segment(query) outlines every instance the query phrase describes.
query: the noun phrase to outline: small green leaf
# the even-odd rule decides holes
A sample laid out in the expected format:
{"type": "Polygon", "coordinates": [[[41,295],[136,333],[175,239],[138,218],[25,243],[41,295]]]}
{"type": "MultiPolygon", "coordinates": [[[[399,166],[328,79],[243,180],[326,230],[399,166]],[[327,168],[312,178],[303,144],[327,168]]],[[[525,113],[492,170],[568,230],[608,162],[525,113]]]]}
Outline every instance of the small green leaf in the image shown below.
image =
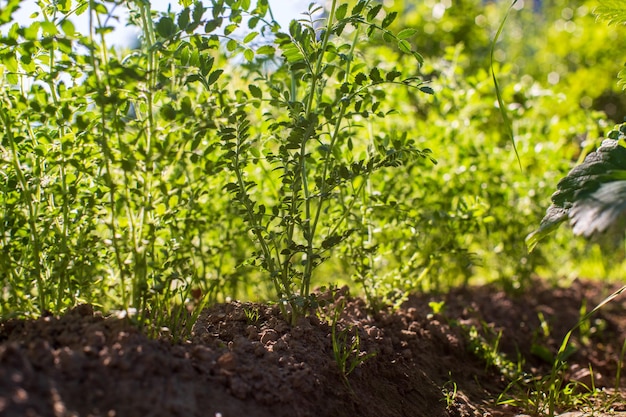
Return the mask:
{"type": "Polygon", "coordinates": [[[360,0],[354,7],[351,12],[352,16],[355,16],[360,15],[364,8],[367,3],[365,0],[360,0]]]}
{"type": "Polygon", "coordinates": [[[374,67],[370,72],[369,76],[371,80],[375,83],[379,83],[383,81],[381,77],[380,72],[377,67],[374,67]]]}
{"type": "Polygon", "coordinates": [[[336,19],[338,20],[342,20],[346,16],[348,5],[347,3],[342,3],[336,10],[336,19]]]}
{"type": "Polygon", "coordinates": [[[210,74],[207,81],[209,85],[215,83],[224,71],[221,69],[217,69],[210,74]]]}
{"type": "Polygon", "coordinates": [[[419,53],[415,51],[411,51],[411,53],[416,59],[419,63],[421,67],[422,64],[423,66],[424,60],[423,56],[419,53]]]}
{"type": "Polygon", "coordinates": [[[355,84],[359,85],[363,85],[367,80],[367,76],[364,74],[360,72],[355,76],[355,84]]]}
{"type": "Polygon", "coordinates": [[[389,27],[397,17],[397,12],[391,12],[384,18],[381,24],[382,27],[385,28],[389,27]]]}
{"type": "Polygon", "coordinates": [[[231,23],[224,28],[224,35],[227,36],[234,32],[238,27],[238,24],[235,23],[231,23]]]}
{"type": "Polygon", "coordinates": [[[168,38],[175,33],[175,26],[173,20],[167,16],[163,16],[159,21],[156,26],[157,33],[164,38],[168,38]]]}
{"type": "Polygon", "coordinates": [[[403,30],[402,30],[397,34],[397,38],[402,40],[403,39],[407,39],[413,36],[417,33],[417,30],[416,29],[408,28],[403,30]]]}
{"type": "Polygon", "coordinates": [[[194,23],[198,24],[201,22],[205,9],[201,1],[196,1],[192,14],[193,19],[194,23]]]}
{"type": "Polygon", "coordinates": [[[228,192],[233,192],[239,189],[239,187],[237,183],[229,183],[225,185],[222,188],[228,192]]]}
{"type": "Polygon", "coordinates": [[[186,30],[189,24],[190,20],[190,8],[186,8],[182,11],[181,11],[178,17],[178,27],[182,30],[186,30]]]}
{"type": "Polygon", "coordinates": [[[65,34],[66,36],[70,37],[74,36],[75,32],[75,27],[73,23],[68,19],[64,19],[61,24],[61,28],[65,34]]]}
{"type": "Polygon", "coordinates": [[[258,86],[250,84],[249,86],[248,84],[248,88],[251,94],[254,98],[261,99],[262,97],[262,92],[261,90],[258,86]]]}
{"type": "Polygon", "coordinates": [[[252,62],[254,59],[254,55],[255,57],[254,51],[251,49],[245,49],[243,54],[246,59],[248,62],[252,62]]]}
{"type": "Polygon", "coordinates": [[[256,53],[260,55],[269,55],[271,56],[275,54],[275,49],[273,46],[269,45],[264,45],[257,49],[256,53]]]}
{"type": "Polygon", "coordinates": [[[243,40],[243,43],[246,44],[250,42],[255,39],[258,35],[260,33],[256,32],[249,32],[251,33],[247,34],[243,40]]]}
{"type": "Polygon", "coordinates": [[[407,53],[411,53],[412,51],[411,46],[409,42],[405,40],[400,40],[398,43],[398,48],[403,52],[407,53]]]}
{"type": "MultiPolygon", "coordinates": [[[[37,39],[40,26],[40,22],[33,22],[30,26],[23,28],[23,35],[26,40],[31,40],[33,41],[37,39]]],[[[14,35],[15,39],[12,35],[10,30],[9,32],[9,38],[4,39],[2,42],[6,44],[9,39],[13,40],[13,39],[17,40],[17,33],[14,35]]],[[[69,20],[66,21],[69,22],[69,20]]]]}
{"type": "Polygon", "coordinates": [[[47,21],[42,21],[41,23],[41,27],[45,36],[53,36],[59,33],[56,26],[53,22],[47,21]]]}
{"type": "Polygon", "coordinates": [[[0,8],[0,25],[2,25],[13,21],[12,13],[18,9],[20,5],[20,0],[11,0],[4,3],[2,8],[0,8]]]}
{"type": "Polygon", "coordinates": [[[255,16],[256,17],[251,17],[248,21],[248,27],[249,29],[253,29],[257,26],[260,21],[260,18],[255,16]]]}
{"type": "Polygon", "coordinates": [[[170,121],[175,119],[177,114],[176,111],[172,105],[168,103],[161,108],[160,112],[164,119],[170,121]]]}
{"type": "Polygon", "coordinates": [[[204,27],[205,33],[210,33],[214,31],[219,27],[221,26],[222,22],[222,18],[220,18],[216,19],[208,20],[204,27]]]}
{"type": "Polygon", "coordinates": [[[399,71],[393,70],[386,74],[385,80],[391,82],[401,75],[401,74],[399,71]]]}
{"type": "Polygon", "coordinates": [[[55,2],[56,6],[60,12],[64,13],[68,13],[70,11],[71,7],[71,1],[69,0],[59,0],[55,2]]]}
{"type": "Polygon", "coordinates": [[[0,55],[0,63],[4,65],[9,72],[13,72],[13,73],[17,72],[18,68],[18,64],[14,54],[8,52],[5,54],[0,55]]]}
{"type": "Polygon", "coordinates": [[[75,14],[78,16],[82,15],[88,8],[89,6],[89,2],[79,2],[79,3],[75,10],[75,14]]]}
{"type": "Polygon", "coordinates": [[[378,4],[376,5],[370,9],[367,15],[367,21],[371,22],[372,21],[374,20],[382,8],[383,5],[382,4],[378,4]]]}
{"type": "Polygon", "coordinates": [[[424,92],[424,93],[433,95],[434,94],[434,90],[430,87],[426,86],[422,86],[418,88],[421,90],[420,91],[424,92]]]}
{"type": "Polygon", "coordinates": [[[226,49],[230,52],[232,52],[236,50],[238,45],[236,41],[232,39],[231,39],[227,42],[226,47],[226,49]]]}

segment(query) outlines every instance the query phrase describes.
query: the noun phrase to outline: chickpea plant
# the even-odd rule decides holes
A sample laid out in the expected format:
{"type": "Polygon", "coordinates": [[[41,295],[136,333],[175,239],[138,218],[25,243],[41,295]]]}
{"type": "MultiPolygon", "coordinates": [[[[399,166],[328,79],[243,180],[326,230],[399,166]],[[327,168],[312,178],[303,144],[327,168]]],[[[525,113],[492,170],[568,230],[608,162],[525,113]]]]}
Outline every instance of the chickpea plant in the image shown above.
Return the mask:
{"type": "Polygon", "coordinates": [[[367,179],[376,171],[396,167],[412,159],[432,160],[428,149],[418,149],[406,134],[371,129],[373,119],[393,117],[394,108],[386,108],[385,89],[399,87],[430,95],[433,91],[417,77],[422,60],[409,41],[418,31],[409,28],[393,33],[389,28],[397,13],[386,14],[381,3],[367,0],[349,3],[333,0],[326,11],[315,5],[283,31],[274,19],[267,0],[179,1],[182,11],[155,12],[148,1],[58,1],[42,4],[27,27],[12,19],[21,2],[10,0],[0,13],[0,169],[0,208],[5,218],[0,226],[0,273],[5,279],[0,299],[3,313],[60,311],[79,302],[106,303],[108,309],[120,309],[157,329],[175,322],[178,329],[190,327],[184,306],[224,300],[239,287],[252,287],[244,276],[261,273],[286,316],[293,321],[316,305],[310,291],[314,270],[356,230],[349,221],[368,192],[367,179]],[[121,6],[128,7],[130,24],[140,29],[139,44],[128,51],[107,47],[106,36],[121,6]],[[367,54],[366,48],[374,37],[382,38],[395,53],[414,57],[414,66],[398,69],[367,54]],[[89,33],[79,33],[71,20],[77,14],[89,20],[89,33]]]}
{"type": "Polygon", "coordinates": [[[332,1],[326,16],[321,14],[322,8],[311,5],[305,18],[291,22],[288,33],[275,33],[275,44],[281,55],[272,61],[277,69],[259,73],[259,86],[250,83],[248,94],[241,94],[234,111],[220,127],[224,160],[235,178],[224,187],[239,205],[250,232],[257,245],[254,264],[267,272],[274,286],[283,313],[294,320],[316,304],[311,294],[311,281],[314,270],[329,256],[332,250],[353,232],[347,221],[355,205],[363,195],[368,177],[377,170],[400,165],[409,158],[430,158],[430,151],[416,149],[408,139],[390,144],[383,142],[381,133],[365,142],[361,139],[367,136],[364,124],[369,117],[385,117],[392,113],[383,109],[384,93],[380,87],[398,85],[429,94],[433,92],[415,74],[402,79],[402,73],[394,68],[386,71],[361,59],[359,48],[369,38],[380,34],[400,50],[415,57],[415,73],[421,62],[421,56],[411,49],[408,39],[417,32],[407,28],[396,34],[386,30],[396,17],[395,12],[383,16],[382,4],[361,0],[349,11],[348,4],[332,1]],[[261,184],[250,175],[251,167],[259,165],[278,175],[279,184],[273,198],[269,198],[261,184]],[[267,132],[252,133],[250,114],[247,110],[249,99],[257,105],[270,104],[262,116],[269,124],[267,132]]]}

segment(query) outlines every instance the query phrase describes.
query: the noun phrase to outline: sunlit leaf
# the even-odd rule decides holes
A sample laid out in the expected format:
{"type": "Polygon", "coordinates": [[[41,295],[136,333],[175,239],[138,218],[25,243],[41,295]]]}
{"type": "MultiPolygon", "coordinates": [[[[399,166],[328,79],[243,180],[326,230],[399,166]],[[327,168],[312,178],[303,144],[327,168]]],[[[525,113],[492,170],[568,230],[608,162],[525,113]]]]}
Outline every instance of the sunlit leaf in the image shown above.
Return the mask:
{"type": "Polygon", "coordinates": [[[348,5],[347,3],[342,3],[336,10],[335,15],[337,20],[341,20],[344,19],[347,13],[348,5]]]}
{"type": "Polygon", "coordinates": [[[61,28],[65,34],[65,35],[70,37],[74,36],[75,32],[75,27],[73,23],[68,19],[64,19],[61,24],[61,28]]]}
{"type": "Polygon", "coordinates": [[[253,50],[248,48],[249,49],[245,49],[243,53],[244,56],[248,62],[252,62],[254,60],[255,54],[253,50]]]}
{"type": "Polygon", "coordinates": [[[566,177],[561,180],[557,186],[557,190],[552,197],[552,203],[542,221],[538,230],[527,236],[526,240],[528,247],[532,250],[540,240],[552,232],[562,223],[569,220],[576,234],[588,237],[607,231],[611,227],[623,228],[622,220],[626,211],[626,148],[620,145],[619,140],[607,139],[598,150],[588,155],[582,164],[571,170],[566,177]]]}
{"type": "Polygon", "coordinates": [[[275,49],[273,46],[269,45],[264,45],[257,49],[256,53],[260,55],[274,55],[275,53],[275,49]]]}
{"type": "Polygon", "coordinates": [[[411,46],[409,42],[405,40],[400,40],[398,43],[398,48],[403,52],[407,53],[411,53],[412,51],[411,46]]]}
{"type": "Polygon", "coordinates": [[[407,39],[413,36],[417,33],[417,30],[415,29],[409,28],[401,30],[397,35],[396,35],[398,39],[407,39]]]}
{"type": "Polygon", "coordinates": [[[606,21],[610,24],[626,24],[626,3],[622,0],[599,0],[599,6],[594,9],[594,13],[599,18],[606,21]]]}
{"type": "Polygon", "coordinates": [[[244,37],[243,42],[245,44],[246,44],[250,42],[256,38],[259,34],[259,33],[254,31],[249,33],[244,37]]]}

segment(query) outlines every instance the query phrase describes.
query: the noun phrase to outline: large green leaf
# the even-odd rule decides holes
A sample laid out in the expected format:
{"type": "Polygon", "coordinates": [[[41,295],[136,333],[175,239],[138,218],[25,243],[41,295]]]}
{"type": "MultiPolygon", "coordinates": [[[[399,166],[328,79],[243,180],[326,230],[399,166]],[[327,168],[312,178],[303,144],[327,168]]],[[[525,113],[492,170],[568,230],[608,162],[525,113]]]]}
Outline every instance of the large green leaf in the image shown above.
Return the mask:
{"type": "Polygon", "coordinates": [[[557,228],[560,224],[569,219],[571,225],[575,234],[590,237],[606,232],[611,228],[620,228],[624,226],[621,221],[626,210],[626,149],[616,139],[606,139],[598,150],[588,155],[582,164],[571,170],[568,175],[558,183],[557,190],[552,197],[552,203],[541,223],[539,229],[527,236],[526,240],[529,250],[533,249],[539,241],[557,228]]]}
{"type": "Polygon", "coordinates": [[[595,234],[599,233],[603,233],[615,227],[623,228],[623,224],[621,221],[626,210],[626,181],[621,180],[602,184],[597,190],[587,197],[575,203],[569,213],[570,221],[575,234],[590,237],[595,234]]]}

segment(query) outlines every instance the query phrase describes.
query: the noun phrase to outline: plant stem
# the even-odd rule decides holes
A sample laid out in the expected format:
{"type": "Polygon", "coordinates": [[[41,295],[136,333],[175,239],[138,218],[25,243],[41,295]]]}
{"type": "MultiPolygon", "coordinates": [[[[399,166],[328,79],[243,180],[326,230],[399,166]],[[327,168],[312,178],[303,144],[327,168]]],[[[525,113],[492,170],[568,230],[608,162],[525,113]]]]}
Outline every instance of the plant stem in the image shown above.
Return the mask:
{"type": "MultiPolygon", "coordinates": [[[[146,215],[152,211],[152,180],[154,169],[152,142],[153,133],[157,129],[154,117],[154,107],[153,92],[156,88],[157,82],[158,64],[153,47],[156,43],[153,22],[150,16],[150,2],[136,1],[139,6],[145,41],[144,47],[148,58],[148,66],[147,71],[148,79],[145,97],[147,112],[147,126],[142,130],[146,140],[145,169],[142,193],[143,197],[137,226],[137,231],[133,247],[135,259],[135,284],[133,289],[134,293],[133,297],[137,306],[143,297],[147,280],[147,251],[143,240],[146,221],[146,215]]],[[[148,241],[154,243],[154,233],[150,233],[151,237],[148,241]]]]}
{"type": "MultiPolygon", "coordinates": [[[[67,279],[67,267],[69,263],[69,247],[68,243],[69,237],[69,223],[70,225],[69,213],[70,207],[66,170],[67,161],[65,155],[65,151],[63,147],[63,138],[67,132],[67,127],[65,123],[59,123],[60,132],[59,137],[61,143],[60,148],[59,175],[61,180],[62,222],[60,233],[61,238],[59,242],[61,255],[61,259],[59,259],[59,279],[55,286],[57,291],[56,308],[56,312],[61,309],[63,302],[63,296],[64,292],[69,290],[69,283],[67,279]]],[[[52,78],[52,72],[55,67],[55,54],[54,43],[52,43],[48,52],[49,67],[50,73],[47,80],[53,102],[56,108],[60,107],[59,98],[57,95],[56,88],[52,78]]],[[[36,137],[29,125],[29,131],[32,138],[36,137]]],[[[44,19],[48,20],[47,16],[43,8],[44,19]]]]}
{"type": "MultiPolygon", "coordinates": [[[[331,140],[323,162],[323,167],[322,179],[317,207],[315,214],[315,218],[310,227],[309,231],[311,238],[307,247],[307,262],[305,268],[303,283],[303,293],[308,295],[310,288],[310,282],[312,274],[313,262],[309,262],[309,256],[313,256],[313,248],[312,244],[319,222],[320,217],[323,210],[324,202],[328,199],[327,192],[328,194],[326,179],[329,170],[332,164],[332,152],[338,139],[341,126],[348,104],[348,101],[342,99],[339,113],[336,118],[331,136],[331,140]]],[[[345,77],[344,81],[347,81],[350,73],[351,63],[352,59],[360,34],[358,26],[357,28],[346,63],[345,77]]],[[[347,212],[335,225],[335,231],[347,216],[347,212]]],[[[306,208],[310,208],[310,199],[307,197],[306,208]]],[[[330,26],[332,22],[329,20],[328,28],[326,33],[330,32],[330,26]]]]}
{"type": "MultiPolygon", "coordinates": [[[[119,273],[121,290],[122,304],[124,309],[128,314],[129,308],[129,303],[126,285],[126,276],[125,267],[122,257],[117,228],[116,213],[116,185],[113,179],[113,171],[110,163],[114,160],[110,149],[108,145],[108,140],[105,134],[106,118],[106,108],[104,103],[100,102],[99,106],[100,112],[101,133],[98,137],[98,144],[102,150],[106,173],[104,177],[105,182],[109,190],[108,194],[109,198],[110,220],[109,226],[111,233],[111,241],[119,273]]],[[[89,35],[91,46],[89,49],[91,62],[93,69],[93,73],[96,79],[97,84],[98,94],[105,94],[106,89],[102,81],[99,62],[95,55],[95,43],[93,39],[94,26],[93,19],[93,15],[98,13],[93,8],[93,3],[89,4],[89,35]]],[[[104,62],[106,62],[106,49],[103,34],[101,48],[104,62]]]]}
{"type": "Polygon", "coordinates": [[[33,271],[30,271],[34,276],[36,282],[39,307],[40,312],[43,316],[48,307],[46,293],[42,276],[41,255],[41,244],[37,227],[37,208],[34,201],[34,197],[30,189],[23,170],[19,160],[19,155],[13,132],[13,124],[11,119],[4,106],[0,106],[0,114],[4,127],[4,132],[10,146],[13,165],[21,187],[23,192],[23,196],[28,208],[28,221],[30,229],[29,239],[33,248],[33,271]]]}
{"type": "MultiPolygon", "coordinates": [[[[248,220],[251,224],[253,233],[259,242],[263,255],[266,269],[268,270],[279,299],[286,298],[290,299],[291,297],[289,282],[280,272],[276,266],[272,257],[271,250],[262,232],[262,226],[258,221],[254,211],[253,203],[249,197],[243,177],[243,170],[240,163],[240,139],[238,136],[235,156],[233,159],[233,170],[236,176],[240,195],[239,199],[245,208],[248,220]],[[277,277],[280,277],[280,282],[277,277]]],[[[284,318],[287,317],[287,312],[281,299],[279,301],[279,307],[284,318]]]]}
{"type": "MultiPolygon", "coordinates": [[[[316,226],[319,219],[319,205],[315,220],[312,224],[311,221],[311,207],[312,201],[308,184],[306,160],[306,150],[308,142],[311,137],[315,132],[315,128],[311,129],[309,126],[304,136],[301,143],[299,164],[301,168],[299,174],[301,178],[305,204],[305,219],[302,225],[304,235],[307,242],[305,270],[303,274],[301,288],[301,296],[308,297],[310,290],[310,283],[314,262],[313,255],[313,242],[316,226]]],[[[305,109],[305,119],[307,123],[311,123],[311,116],[313,112],[313,104],[316,93],[318,81],[322,75],[322,65],[325,51],[328,45],[332,25],[335,18],[335,13],[337,4],[337,0],[333,0],[331,6],[322,42],[310,83],[310,89],[305,109]]],[[[320,197],[321,202],[325,198],[324,193],[324,182],[323,182],[320,197]]],[[[325,174],[321,179],[325,182],[325,174]]],[[[329,158],[330,148],[326,158],[329,158]]],[[[326,173],[326,165],[323,173],[326,173]]]]}

